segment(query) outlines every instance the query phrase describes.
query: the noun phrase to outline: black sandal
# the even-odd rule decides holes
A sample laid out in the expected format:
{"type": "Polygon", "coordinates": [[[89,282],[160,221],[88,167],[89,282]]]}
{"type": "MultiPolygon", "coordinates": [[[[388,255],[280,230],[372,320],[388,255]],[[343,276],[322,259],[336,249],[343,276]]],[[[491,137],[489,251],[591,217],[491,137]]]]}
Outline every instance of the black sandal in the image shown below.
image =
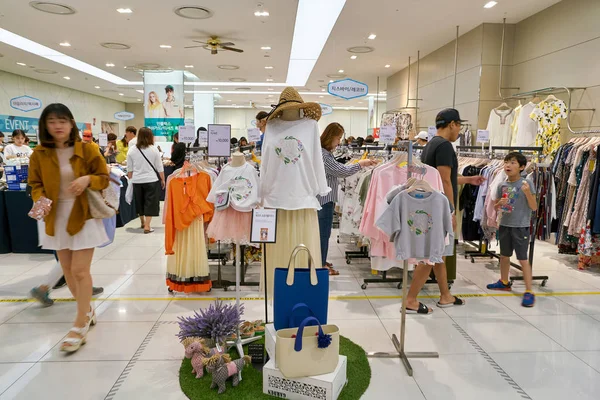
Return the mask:
{"type": "Polygon", "coordinates": [[[440,308],[447,308],[455,306],[461,306],[465,305],[465,301],[455,296],[454,297],[455,301],[453,303],[443,304],[439,303],[441,302],[437,302],[437,306],[440,308]]]}
{"type": "Polygon", "coordinates": [[[420,302],[417,310],[406,308],[406,313],[409,314],[429,314],[433,312],[433,310],[429,311],[431,310],[424,304],[420,302]]]}

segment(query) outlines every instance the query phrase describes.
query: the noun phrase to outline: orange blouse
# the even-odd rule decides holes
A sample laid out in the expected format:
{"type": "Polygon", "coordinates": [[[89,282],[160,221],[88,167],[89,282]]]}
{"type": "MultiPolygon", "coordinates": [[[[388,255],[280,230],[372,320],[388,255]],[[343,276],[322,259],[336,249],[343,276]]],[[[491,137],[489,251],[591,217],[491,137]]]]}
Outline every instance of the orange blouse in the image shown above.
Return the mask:
{"type": "Polygon", "coordinates": [[[189,227],[194,220],[202,217],[205,223],[211,220],[214,213],[214,205],[206,201],[207,196],[211,189],[211,179],[209,175],[205,173],[198,173],[189,177],[182,177],[172,178],[169,183],[168,190],[168,203],[166,209],[166,217],[165,250],[167,255],[174,254],[173,248],[176,231],[182,231],[189,227]]]}

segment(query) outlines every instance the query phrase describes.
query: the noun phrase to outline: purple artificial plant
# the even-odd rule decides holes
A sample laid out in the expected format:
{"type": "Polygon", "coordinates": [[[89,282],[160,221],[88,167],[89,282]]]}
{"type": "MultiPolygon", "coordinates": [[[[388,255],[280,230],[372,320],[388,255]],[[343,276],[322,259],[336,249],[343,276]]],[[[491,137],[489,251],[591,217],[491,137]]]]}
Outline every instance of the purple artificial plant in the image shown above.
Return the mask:
{"type": "Polygon", "coordinates": [[[208,309],[195,311],[194,316],[188,317],[179,317],[179,322],[180,331],[178,335],[180,342],[189,337],[199,337],[213,340],[217,343],[221,344],[225,342],[226,338],[237,332],[237,328],[241,322],[241,316],[245,310],[242,304],[239,308],[235,305],[225,305],[220,299],[214,302],[216,303],[210,305],[208,309]]]}

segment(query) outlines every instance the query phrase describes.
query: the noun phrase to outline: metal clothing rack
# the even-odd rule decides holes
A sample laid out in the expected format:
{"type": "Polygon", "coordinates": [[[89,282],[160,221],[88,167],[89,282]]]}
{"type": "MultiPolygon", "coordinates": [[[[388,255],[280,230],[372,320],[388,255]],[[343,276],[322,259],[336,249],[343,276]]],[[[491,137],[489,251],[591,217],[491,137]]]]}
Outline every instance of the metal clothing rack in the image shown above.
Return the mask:
{"type": "MultiPolygon", "coordinates": [[[[479,245],[476,245],[468,240],[463,242],[476,248],[478,250],[472,251],[465,251],[465,258],[471,258],[471,263],[475,262],[474,258],[478,257],[493,258],[500,259],[500,255],[495,252],[488,249],[487,241],[480,240],[479,245]]],[[[496,151],[503,151],[530,152],[536,153],[539,156],[543,151],[543,147],[524,147],[502,146],[492,146],[489,156],[491,158],[496,158],[496,151]]],[[[529,262],[531,267],[533,267],[533,260],[534,256],[536,232],[530,236],[529,251],[529,262]]],[[[541,280],[541,287],[545,286],[549,277],[544,275],[535,276],[534,274],[531,280],[541,280]]],[[[533,227],[537,227],[537,212],[533,214],[531,222],[533,227]]],[[[511,261],[510,266],[522,272],[522,267],[518,264],[511,261]]],[[[524,280],[522,276],[518,276],[516,277],[510,277],[511,286],[514,281],[524,280]]],[[[539,194],[536,194],[536,199],[539,205],[539,194]]]]}

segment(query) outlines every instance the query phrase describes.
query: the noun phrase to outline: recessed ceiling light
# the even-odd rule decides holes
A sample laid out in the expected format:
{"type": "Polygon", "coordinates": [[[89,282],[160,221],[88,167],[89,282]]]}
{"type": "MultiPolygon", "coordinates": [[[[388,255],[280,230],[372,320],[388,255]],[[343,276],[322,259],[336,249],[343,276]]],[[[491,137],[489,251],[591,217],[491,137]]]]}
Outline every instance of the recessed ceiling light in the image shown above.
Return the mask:
{"type": "Polygon", "coordinates": [[[21,62],[17,62],[16,64],[22,66],[26,66],[26,64],[21,62]]]}
{"type": "Polygon", "coordinates": [[[68,76],[62,77],[66,80],[68,80],[72,79],[68,76]]]}
{"type": "Polygon", "coordinates": [[[269,78],[267,78],[266,81],[269,82],[273,82],[273,79],[269,78]]]}
{"type": "Polygon", "coordinates": [[[232,82],[246,82],[246,79],[244,78],[230,78],[229,81],[232,82]]]}
{"type": "Polygon", "coordinates": [[[174,9],[174,13],[179,16],[184,18],[191,19],[207,19],[213,16],[213,12],[205,7],[193,6],[182,6],[174,9]]]}
{"type": "Polygon", "coordinates": [[[325,89],[321,89],[322,93],[323,92],[327,91],[325,89]]]}
{"type": "Polygon", "coordinates": [[[220,69],[227,70],[236,70],[240,68],[239,66],[235,65],[218,65],[219,70],[220,69]]]}
{"type": "Polygon", "coordinates": [[[119,93],[119,96],[124,96],[124,94],[123,93],[119,93]]]}
{"type": "Polygon", "coordinates": [[[268,88],[269,91],[273,91],[275,89],[271,88],[268,88]]]}
{"type": "Polygon", "coordinates": [[[344,73],[344,71],[345,70],[342,69],[338,70],[338,73],[344,73]]]}
{"type": "Polygon", "coordinates": [[[265,66],[265,69],[273,69],[273,66],[265,66]]]}
{"type": "Polygon", "coordinates": [[[131,14],[133,11],[129,8],[118,8],[117,11],[118,13],[125,14],[131,14]]]}
{"type": "Polygon", "coordinates": [[[492,8],[498,4],[498,2],[496,1],[490,1],[484,5],[484,8],[488,9],[492,8]]]}
{"type": "Polygon", "coordinates": [[[69,6],[61,4],[51,2],[39,1],[33,1],[29,3],[29,5],[39,11],[53,14],[64,15],[71,15],[76,13],[75,9],[69,6]]]}
{"type": "Polygon", "coordinates": [[[100,43],[100,44],[102,47],[114,50],[127,50],[131,48],[132,47],[126,44],[113,42],[103,42],[105,43],[100,43]]]}
{"type": "Polygon", "coordinates": [[[71,47],[71,44],[68,42],[62,42],[58,44],[61,46],[66,47],[71,47]]]}
{"type": "Polygon", "coordinates": [[[106,67],[113,67],[116,65],[113,63],[106,63],[106,67]]]}
{"type": "Polygon", "coordinates": [[[186,65],[183,67],[188,68],[194,68],[194,66],[192,65],[186,65]]]}
{"type": "Polygon", "coordinates": [[[212,88],[212,90],[219,90],[219,88],[212,88]]]}
{"type": "Polygon", "coordinates": [[[142,100],[138,98],[137,101],[142,101],[142,100]]]}
{"type": "Polygon", "coordinates": [[[350,58],[353,60],[357,59],[357,56],[356,55],[352,55],[350,58]]]}
{"type": "Polygon", "coordinates": [[[227,102],[231,102],[233,100],[227,100],[227,102]]]}
{"type": "Polygon", "coordinates": [[[261,47],[261,50],[271,50],[271,47],[269,46],[265,46],[261,47]]]}
{"type": "Polygon", "coordinates": [[[100,89],[100,86],[96,86],[93,88],[97,89],[100,89]]]}
{"type": "Polygon", "coordinates": [[[329,83],[333,83],[335,81],[331,80],[330,79],[329,83]]]}
{"type": "Polygon", "coordinates": [[[163,49],[169,49],[173,47],[170,45],[160,45],[159,47],[163,49]]]}
{"type": "Polygon", "coordinates": [[[268,97],[273,97],[274,95],[273,94],[269,94],[268,97]]]}
{"type": "Polygon", "coordinates": [[[375,34],[370,34],[368,37],[368,39],[373,40],[378,36],[375,34]]]}
{"type": "Polygon", "coordinates": [[[388,64],[384,66],[386,67],[384,68],[389,68],[392,66],[388,64]]]}
{"type": "Polygon", "coordinates": [[[258,17],[267,17],[270,15],[268,11],[264,9],[264,5],[262,3],[258,3],[257,5],[257,9],[254,13],[255,16],[258,17]]]}
{"type": "Polygon", "coordinates": [[[142,94],[144,93],[144,90],[139,89],[137,90],[135,91],[142,94]]]}
{"type": "Polygon", "coordinates": [[[319,95],[319,98],[323,98],[325,97],[321,95],[320,97],[319,95]]]}

